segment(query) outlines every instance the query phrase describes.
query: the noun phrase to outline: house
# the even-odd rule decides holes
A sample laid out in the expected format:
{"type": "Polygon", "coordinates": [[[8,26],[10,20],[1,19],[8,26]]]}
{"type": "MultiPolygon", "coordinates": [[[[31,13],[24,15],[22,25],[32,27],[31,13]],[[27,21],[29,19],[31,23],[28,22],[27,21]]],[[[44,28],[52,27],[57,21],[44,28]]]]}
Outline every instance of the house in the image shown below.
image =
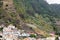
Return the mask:
{"type": "Polygon", "coordinates": [[[19,40],[18,37],[18,35],[21,33],[14,27],[16,26],[10,25],[8,27],[4,27],[3,30],[3,38],[6,40],[19,40]]]}
{"type": "Polygon", "coordinates": [[[24,39],[22,40],[36,40],[36,38],[32,38],[29,37],[24,39]]]}
{"type": "Polygon", "coordinates": [[[0,24],[0,28],[4,27],[3,23],[1,26],[0,24]]]}
{"type": "Polygon", "coordinates": [[[60,37],[58,37],[59,39],[60,40],[60,37]]]}
{"type": "Polygon", "coordinates": [[[21,36],[24,36],[29,37],[31,35],[27,33],[22,33],[21,36]]]}
{"type": "Polygon", "coordinates": [[[46,40],[55,40],[55,37],[47,37],[46,40]]]}
{"type": "Polygon", "coordinates": [[[9,39],[10,40],[19,40],[19,37],[29,37],[30,35],[30,34],[25,32],[21,30],[18,30],[15,26],[11,25],[7,26],[9,27],[4,27],[3,30],[3,38],[7,40],[9,39]]]}

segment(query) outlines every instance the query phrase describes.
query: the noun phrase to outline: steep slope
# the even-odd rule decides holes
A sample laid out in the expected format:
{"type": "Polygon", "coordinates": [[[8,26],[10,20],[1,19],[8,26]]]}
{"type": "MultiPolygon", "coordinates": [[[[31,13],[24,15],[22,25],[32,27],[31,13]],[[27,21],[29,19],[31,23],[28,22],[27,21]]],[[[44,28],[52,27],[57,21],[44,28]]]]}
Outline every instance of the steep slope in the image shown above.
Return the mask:
{"type": "Polygon", "coordinates": [[[60,4],[50,4],[50,5],[52,9],[55,13],[57,16],[58,14],[56,21],[55,19],[56,23],[55,22],[56,26],[57,32],[60,36],[60,4]]]}
{"type": "MultiPolygon", "coordinates": [[[[26,24],[26,28],[28,27],[31,28],[29,26],[32,26],[30,25],[28,26],[27,24],[31,24],[36,26],[36,28],[33,28],[33,26],[32,27],[33,29],[31,30],[33,31],[34,30],[36,33],[41,33],[42,34],[43,36],[45,32],[46,34],[49,33],[54,32],[54,27],[55,27],[53,23],[54,21],[55,23],[55,18],[52,13],[53,13],[51,10],[51,9],[46,1],[42,0],[4,0],[6,1],[3,0],[3,8],[1,10],[3,11],[0,11],[1,12],[0,15],[1,19],[0,17],[0,24],[6,24],[4,25],[13,24],[16,26],[20,29],[23,29],[24,30],[23,26],[24,28],[26,24]],[[43,34],[40,32],[44,31],[43,32],[43,34]],[[12,3],[11,4],[11,2],[12,2],[12,3]],[[41,30],[42,30],[42,31],[41,31],[41,30]]],[[[26,30],[25,29],[25,31],[26,31],[26,30]]],[[[46,35],[45,34],[45,36],[46,36],[46,35]]]]}
{"type": "Polygon", "coordinates": [[[12,24],[16,25],[17,24],[15,23],[20,24],[20,18],[16,11],[16,10],[13,4],[13,0],[3,0],[3,3],[2,8],[3,6],[1,13],[0,14],[1,20],[0,18],[1,25],[3,23],[7,25],[10,24],[12,24]]]}
{"type": "Polygon", "coordinates": [[[48,3],[47,5],[46,1],[42,0],[14,0],[14,3],[17,11],[24,22],[37,25],[41,30],[44,30],[48,32],[52,32],[53,30],[53,28],[51,24],[52,24],[51,20],[52,21],[51,17],[52,19],[53,17],[49,15],[52,13],[51,8],[50,10],[48,3]]]}

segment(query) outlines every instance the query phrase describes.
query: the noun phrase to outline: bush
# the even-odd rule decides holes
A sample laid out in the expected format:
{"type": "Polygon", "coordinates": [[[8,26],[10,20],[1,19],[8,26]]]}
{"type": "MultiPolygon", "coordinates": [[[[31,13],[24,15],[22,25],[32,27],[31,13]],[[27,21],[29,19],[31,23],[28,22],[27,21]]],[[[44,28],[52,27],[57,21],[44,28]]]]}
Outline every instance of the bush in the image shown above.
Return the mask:
{"type": "Polygon", "coordinates": [[[36,35],[35,34],[31,34],[30,37],[32,37],[36,38],[36,35]]]}

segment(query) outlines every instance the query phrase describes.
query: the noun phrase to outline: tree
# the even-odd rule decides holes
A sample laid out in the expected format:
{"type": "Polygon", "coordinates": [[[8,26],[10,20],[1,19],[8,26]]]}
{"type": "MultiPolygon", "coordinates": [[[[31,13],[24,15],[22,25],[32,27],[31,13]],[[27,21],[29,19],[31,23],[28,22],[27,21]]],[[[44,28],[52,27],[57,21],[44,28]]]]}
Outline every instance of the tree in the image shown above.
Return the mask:
{"type": "Polygon", "coordinates": [[[31,34],[30,37],[32,37],[36,38],[36,35],[35,34],[31,34]]]}
{"type": "Polygon", "coordinates": [[[57,36],[55,40],[59,40],[59,38],[57,36]]]}

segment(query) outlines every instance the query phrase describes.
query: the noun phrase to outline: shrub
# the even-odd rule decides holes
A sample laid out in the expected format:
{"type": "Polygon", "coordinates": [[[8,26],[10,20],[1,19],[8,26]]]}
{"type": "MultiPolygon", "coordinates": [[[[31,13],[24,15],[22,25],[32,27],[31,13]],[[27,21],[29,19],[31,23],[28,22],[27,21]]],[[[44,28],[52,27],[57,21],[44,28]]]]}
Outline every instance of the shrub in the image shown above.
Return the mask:
{"type": "Polygon", "coordinates": [[[36,38],[36,35],[35,34],[31,34],[30,37],[32,37],[36,38]]]}

